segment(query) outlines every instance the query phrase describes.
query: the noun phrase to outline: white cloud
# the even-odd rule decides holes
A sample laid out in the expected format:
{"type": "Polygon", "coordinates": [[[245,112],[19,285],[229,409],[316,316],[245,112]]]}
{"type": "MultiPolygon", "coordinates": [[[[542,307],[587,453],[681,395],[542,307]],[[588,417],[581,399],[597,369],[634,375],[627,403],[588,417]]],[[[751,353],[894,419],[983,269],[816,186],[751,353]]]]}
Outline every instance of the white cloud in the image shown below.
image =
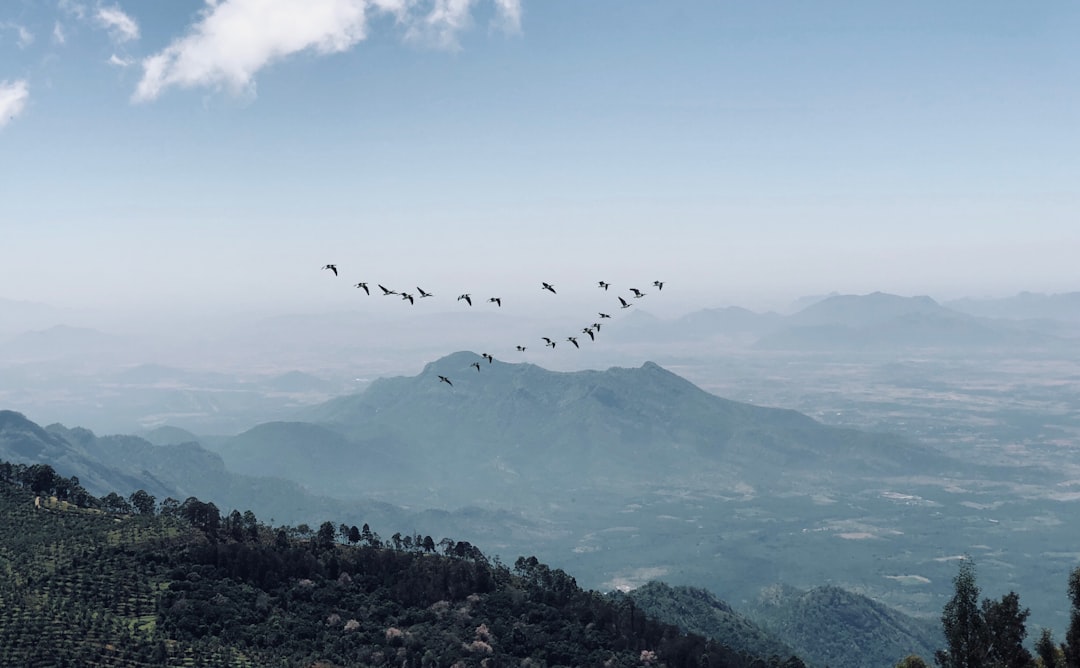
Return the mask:
{"type": "Polygon", "coordinates": [[[0,82],[0,128],[4,127],[7,123],[20,115],[24,110],[29,94],[28,84],[26,80],[17,80],[9,82],[5,80],[0,82]]]}
{"type": "Polygon", "coordinates": [[[471,26],[471,9],[476,0],[435,0],[434,4],[429,12],[423,17],[411,25],[406,35],[408,39],[432,44],[440,48],[454,49],[458,48],[457,36],[462,31],[471,26]]]}
{"type": "Polygon", "coordinates": [[[67,15],[78,19],[82,19],[86,18],[87,11],[85,5],[74,0],[59,0],[58,7],[61,11],[67,15]]]}
{"type": "Polygon", "coordinates": [[[19,37],[18,38],[17,45],[21,48],[25,48],[34,42],[34,35],[29,30],[23,26],[19,25],[17,29],[19,37]]]}
{"type": "Polygon", "coordinates": [[[252,87],[254,74],[267,64],[308,48],[323,54],[344,51],[365,37],[367,0],[309,0],[301,3],[294,0],[223,0],[209,4],[202,18],[187,35],[143,61],[144,74],[132,99],[142,101],[154,99],[167,87],[223,86],[237,93],[252,87]]]}
{"type": "Polygon", "coordinates": [[[112,39],[117,42],[124,42],[138,39],[140,34],[138,24],[118,6],[111,7],[99,7],[96,13],[96,21],[108,31],[112,39]]]}
{"type": "Polygon", "coordinates": [[[54,24],[52,35],[54,43],[62,45],[66,42],[66,35],[61,25],[57,20],[54,24]]]}
{"type": "Polygon", "coordinates": [[[119,57],[115,53],[110,56],[107,62],[111,65],[123,68],[125,68],[133,64],[132,60],[119,57]]]}
{"type": "MultiPolygon", "coordinates": [[[[450,49],[458,47],[458,35],[472,24],[471,11],[480,0],[279,0],[205,0],[207,6],[187,34],[142,61],[144,72],[132,99],[137,102],[153,100],[170,87],[192,88],[199,87],[224,88],[235,94],[254,92],[254,76],[265,66],[299,52],[308,51],[325,54],[347,51],[367,36],[368,19],[371,14],[393,15],[408,40],[450,49]]],[[[519,31],[521,14],[520,0],[490,0],[495,6],[497,23],[506,30],[519,31]]]]}
{"type": "Polygon", "coordinates": [[[20,49],[24,49],[34,42],[34,35],[24,26],[20,24],[12,22],[0,22],[0,29],[9,29],[16,33],[16,44],[20,49]]]}
{"type": "Polygon", "coordinates": [[[508,33],[519,33],[521,29],[522,9],[520,0],[495,0],[496,12],[496,16],[495,25],[508,33]]]}

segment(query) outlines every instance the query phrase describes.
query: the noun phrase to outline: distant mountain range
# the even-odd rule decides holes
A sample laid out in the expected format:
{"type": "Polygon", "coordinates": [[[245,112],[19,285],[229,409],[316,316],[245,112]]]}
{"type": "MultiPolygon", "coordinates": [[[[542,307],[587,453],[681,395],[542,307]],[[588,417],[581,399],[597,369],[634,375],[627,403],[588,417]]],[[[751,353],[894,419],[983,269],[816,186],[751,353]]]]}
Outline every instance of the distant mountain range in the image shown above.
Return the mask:
{"type": "Polygon", "coordinates": [[[1080,322],[1080,292],[1052,294],[1022,292],[1014,296],[1002,298],[966,298],[945,302],[945,306],[961,312],[980,317],[995,318],[1021,319],[1080,322]]]}
{"type": "MultiPolygon", "coordinates": [[[[965,302],[959,305],[970,308],[972,312],[943,305],[926,296],[906,297],[878,292],[865,295],[834,295],[806,300],[806,305],[794,314],[757,313],[738,307],[703,309],[672,320],[660,320],[638,311],[635,318],[627,318],[611,335],[614,341],[624,343],[709,342],[768,350],[799,351],[892,351],[908,348],[961,349],[1001,347],[1039,347],[1071,344],[1068,326],[1048,326],[1048,322],[1005,318],[1006,308],[985,308],[986,314],[975,313],[974,303],[965,302]]],[[[1072,300],[1065,295],[1047,301],[1038,313],[1050,312],[1050,304],[1061,305],[1062,320],[1071,320],[1072,300]]]]}

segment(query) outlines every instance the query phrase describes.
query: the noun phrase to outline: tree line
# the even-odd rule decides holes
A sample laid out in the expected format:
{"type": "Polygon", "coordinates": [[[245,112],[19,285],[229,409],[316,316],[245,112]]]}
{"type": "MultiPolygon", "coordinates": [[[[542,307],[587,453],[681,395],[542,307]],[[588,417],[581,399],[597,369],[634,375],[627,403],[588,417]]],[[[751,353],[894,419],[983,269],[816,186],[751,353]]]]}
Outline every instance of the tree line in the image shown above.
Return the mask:
{"type": "MultiPolygon", "coordinates": [[[[941,618],[946,647],[934,654],[935,663],[942,668],[1080,668],[1080,566],[1071,572],[1068,582],[1068,593],[1071,604],[1070,622],[1064,641],[1057,644],[1050,629],[1043,629],[1034,645],[1035,655],[1031,653],[1024,644],[1027,636],[1026,623],[1031,610],[1020,607],[1019,595],[1012,591],[998,599],[985,598],[980,601],[981,591],[977,583],[974,561],[965,556],[954,579],[954,594],[944,606],[941,618]]],[[[901,660],[895,668],[923,668],[927,665],[922,658],[914,655],[901,660]]]]}

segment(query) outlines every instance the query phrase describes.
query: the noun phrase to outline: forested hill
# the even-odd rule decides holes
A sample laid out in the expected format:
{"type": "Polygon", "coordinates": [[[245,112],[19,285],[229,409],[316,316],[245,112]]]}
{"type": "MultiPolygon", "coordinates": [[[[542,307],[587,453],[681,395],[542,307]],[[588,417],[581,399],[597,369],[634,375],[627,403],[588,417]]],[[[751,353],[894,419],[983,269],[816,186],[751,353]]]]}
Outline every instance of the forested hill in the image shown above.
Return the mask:
{"type": "Polygon", "coordinates": [[[315,531],[307,527],[269,527],[249,512],[223,514],[212,504],[193,498],[159,503],[145,492],[99,499],[86,494],[77,480],[62,478],[45,465],[0,465],[0,666],[418,666],[803,666],[798,658],[757,658],[649,619],[631,602],[580,589],[572,576],[530,558],[518,558],[512,568],[488,557],[467,542],[397,534],[384,541],[375,531],[325,522],[315,531]]]}

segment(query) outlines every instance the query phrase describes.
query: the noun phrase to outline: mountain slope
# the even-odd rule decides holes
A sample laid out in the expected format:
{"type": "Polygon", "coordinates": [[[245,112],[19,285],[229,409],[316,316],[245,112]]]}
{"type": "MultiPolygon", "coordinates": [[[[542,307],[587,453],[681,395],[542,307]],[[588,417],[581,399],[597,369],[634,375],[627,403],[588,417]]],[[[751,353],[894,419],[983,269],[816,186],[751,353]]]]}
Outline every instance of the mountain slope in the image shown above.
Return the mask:
{"type": "Polygon", "coordinates": [[[906,656],[914,653],[928,659],[944,644],[937,624],[911,617],[861,595],[833,586],[816,587],[808,591],[778,585],[764,590],[755,606],[747,611],[751,617],[782,638],[813,665],[829,665],[834,668],[889,668],[906,656]]]}
{"type": "Polygon", "coordinates": [[[771,633],[735,610],[706,590],[683,586],[673,587],[665,583],[653,581],[626,594],[646,614],[661,621],[675,625],[685,632],[698,634],[717,641],[737,651],[760,656],[788,656],[795,653],[780,637],[771,633]]]}
{"type": "MultiPolygon", "coordinates": [[[[531,489],[555,491],[615,483],[622,485],[710,476],[716,479],[765,486],[784,486],[791,478],[909,472],[952,465],[935,451],[891,436],[825,426],[798,412],[757,406],[723,399],[650,362],[638,368],[612,368],[605,371],[552,372],[531,364],[489,363],[472,352],[459,352],[430,363],[417,376],[378,379],[361,394],[342,397],[303,411],[301,417],[347,437],[353,448],[327,434],[322,444],[310,439],[301,449],[316,456],[325,448],[338,453],[337,466],[320,471],[327,484],[350,484],[343,471],[365,471],[379,488],[457,490],[456,502],[468,503],[512,493],[517,500],[531,489]],[[393,468],[386,470],[372,452],[393,450],[393,468]],[[453,387],[438,381],[440,375],[450,377],[453,387]],[[479,373],[469,365],[480,361],[479,373]]],[[[289,440],[266,427],[262,445],[245,444],[248,458],[258,458],[264,474],[285,476],[302,445],[295,439],[289,454],[278,447],[289,440]]]]}

